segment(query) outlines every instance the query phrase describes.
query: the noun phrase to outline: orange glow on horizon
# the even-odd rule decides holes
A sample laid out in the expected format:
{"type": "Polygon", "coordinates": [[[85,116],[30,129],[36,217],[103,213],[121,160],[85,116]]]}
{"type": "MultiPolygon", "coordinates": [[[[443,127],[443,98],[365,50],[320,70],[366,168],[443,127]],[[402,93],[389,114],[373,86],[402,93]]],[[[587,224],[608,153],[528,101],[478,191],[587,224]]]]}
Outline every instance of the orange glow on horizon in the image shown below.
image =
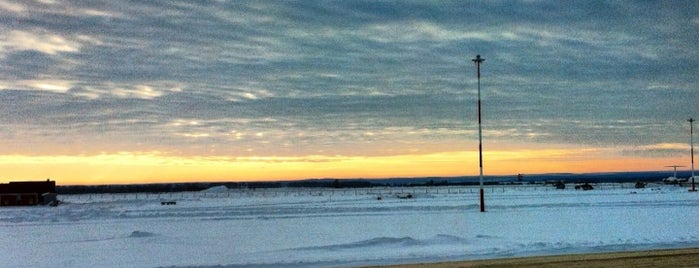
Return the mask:
{"type": "MultiPolygon", "coordinates": [[[[189,157],[168,155],[158,152],[122,152],[109,154],[44,156],[0,155],[0,167],[5,173],[0,182],[23,180],[42,180],[48,178],[56,180],[59,185],[86,184],[113,184],[187,182],[288,180],[315,178],[374,178],[478,175],[478,151],[461,151],[420,154],[385,156],[326,156],[318,155],[294,157],[215,157],[195,156],[189,157]]],[[[523,149],[503,151],[489,151],[484,153],[484,175],[509,175],[520,174],[609,172],[620,171],[643,171],[662,170],[663,166],[675,163],[684,163],[682,158],[652,158],[624,157],[612,154],[605,149],[568,148],[564,149],[523,149]]]]}

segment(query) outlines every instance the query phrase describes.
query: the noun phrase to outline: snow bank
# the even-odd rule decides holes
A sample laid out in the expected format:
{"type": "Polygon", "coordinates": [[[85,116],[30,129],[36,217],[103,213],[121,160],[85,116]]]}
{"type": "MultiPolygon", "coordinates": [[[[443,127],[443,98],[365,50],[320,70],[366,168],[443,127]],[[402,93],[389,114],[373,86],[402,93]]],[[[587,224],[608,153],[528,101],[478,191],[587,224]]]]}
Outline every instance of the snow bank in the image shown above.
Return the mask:
{"type": "Polygon", "coordinates": [[[128,237],[134,238],[138,238],[149,237],[155,236],[155,234],[150,232],[140,231],[133,231],[128,237]]]}
{"type": "Polygon", "coordinates": [[[226,186],[222,185],[218,186],[211,187],[207,189],[202,190],[199,192],[210,193],[224,193],[229,191],[229,190],[226,186]]]}

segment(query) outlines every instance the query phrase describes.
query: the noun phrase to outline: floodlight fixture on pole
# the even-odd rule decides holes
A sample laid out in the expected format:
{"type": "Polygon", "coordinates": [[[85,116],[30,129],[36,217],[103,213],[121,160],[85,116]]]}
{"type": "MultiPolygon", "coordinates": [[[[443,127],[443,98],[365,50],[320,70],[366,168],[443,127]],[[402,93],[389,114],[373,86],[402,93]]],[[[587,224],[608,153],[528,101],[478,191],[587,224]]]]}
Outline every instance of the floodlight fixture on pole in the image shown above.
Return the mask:
{"type": "Polygon", "coordinates": [[[696,121],[692,118],[689,118],[688,121],[690,124],[690,144],[691,164],[691,181],[692,187],[691,192],[695,192],[697,191],[695,187],[694,168],[694,157],[693,138],[693,122],[696,121]]]}
{"type": "Polygon", "coordinates": [[[477,70],[477,92],[478,100],[477,104],[478,108],[478,127],[479,149],[479,181],[480,189],[479,193],[480,197],[480,211],[485,212],[484,192],[483,183],[483,168],[482,145],[482,138],[481,115],[481,104],[480,81],[480,64],[486,60],[480,57],[482,56],[478,55],[472,61],[476,64],[477,70]]]}
{"type": "Polygon", "coordinates": [[[673,177],[676,178],[677,178],[677,168],[680,167],[684,167],[686,166],[676,165],[670,165],[668,166],[664,166],[667,167],[672,167],[674,170],[673,177]]]}

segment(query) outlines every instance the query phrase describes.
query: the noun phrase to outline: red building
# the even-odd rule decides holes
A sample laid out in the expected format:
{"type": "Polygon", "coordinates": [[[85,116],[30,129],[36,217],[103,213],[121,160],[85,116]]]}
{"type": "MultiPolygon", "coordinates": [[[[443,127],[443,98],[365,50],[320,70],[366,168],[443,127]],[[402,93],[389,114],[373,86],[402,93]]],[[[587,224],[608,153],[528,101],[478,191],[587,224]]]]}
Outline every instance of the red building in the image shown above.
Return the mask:
{"type": "Polygon", "coordinates": [[[45,180],[47,181],[29,181],[11,182],[7,184],[0,184],[0,206],[29,206],[43,204],[54,204],[57,202],[56,197],[56,188],[55,181],[45,180]]]}

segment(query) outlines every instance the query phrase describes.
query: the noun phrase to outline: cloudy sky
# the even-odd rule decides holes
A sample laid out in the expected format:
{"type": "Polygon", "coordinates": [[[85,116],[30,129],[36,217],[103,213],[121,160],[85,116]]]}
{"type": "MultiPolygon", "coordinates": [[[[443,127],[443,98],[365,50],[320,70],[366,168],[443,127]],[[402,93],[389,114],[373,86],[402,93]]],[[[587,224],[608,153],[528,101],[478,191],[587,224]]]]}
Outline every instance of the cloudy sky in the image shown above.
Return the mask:
{"type": "Polygon", "coordinates": [[[0,1],[0,167],[3,171],[0,181],[52,178],[62,184],[319,178],[450,176],[478,174],[477,91],[476,67],[471,60],[479,53],[485,60],[481,69],[485,174],[666,170],[665,165],[689,165],[689,117],[699,117],[699,4],[695,1],[214,1],[0,1]]]}

